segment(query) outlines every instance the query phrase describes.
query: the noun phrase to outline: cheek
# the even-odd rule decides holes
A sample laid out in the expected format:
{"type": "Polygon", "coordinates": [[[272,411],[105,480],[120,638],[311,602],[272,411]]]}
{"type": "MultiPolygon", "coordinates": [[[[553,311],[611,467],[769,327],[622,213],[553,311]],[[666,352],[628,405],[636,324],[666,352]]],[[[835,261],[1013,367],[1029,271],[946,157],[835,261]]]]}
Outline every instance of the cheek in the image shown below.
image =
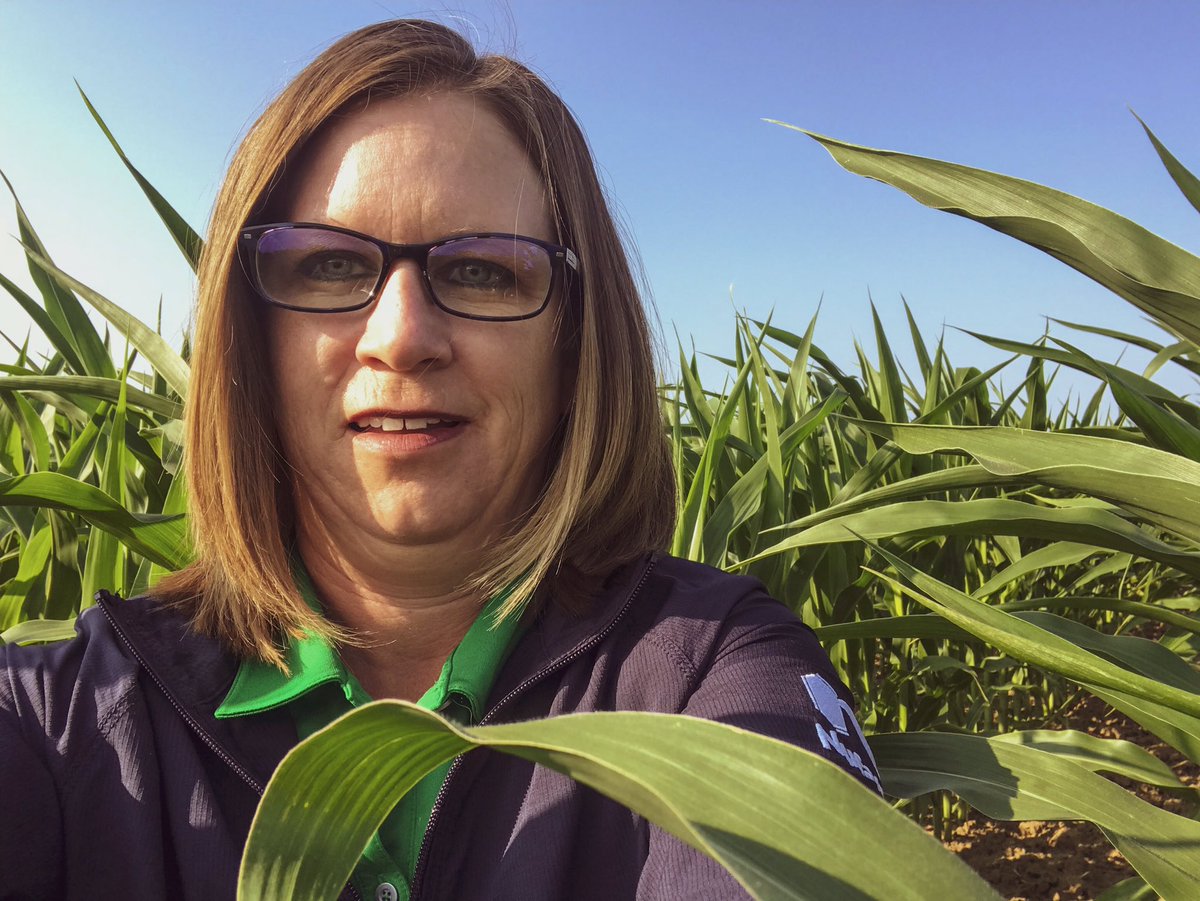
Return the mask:
{"type": "Polygon", "coordinates": [[[304,442],[323,433],[327,423],[326,411],[337,412],[341,407],[334,402],[344,365],[342,361],[345,353],[339,341],[315,326],[320,324],[280,311],[272,311],[267,332],[266,350],[274,400],[274,415],[286,455],[296,464],[305,464],[304,442]]]}

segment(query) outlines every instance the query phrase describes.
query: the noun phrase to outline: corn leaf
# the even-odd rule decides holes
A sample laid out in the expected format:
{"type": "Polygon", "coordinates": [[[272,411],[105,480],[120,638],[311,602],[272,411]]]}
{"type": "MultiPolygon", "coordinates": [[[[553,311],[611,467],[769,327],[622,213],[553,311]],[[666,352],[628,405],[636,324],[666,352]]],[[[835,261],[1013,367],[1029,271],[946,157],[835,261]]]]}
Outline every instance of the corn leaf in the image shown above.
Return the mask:
{"type": "Polygon", "coordinates": [[[68,290],[48,275],[41,261],[49,262],[49,255],[28,218],[11,184],[1,171],[0,176],[13,198],[17,213],[19,237],[25,249],[32,279],[42,295],[45,310],[57,327],[59,335],[70,343],[82,368],[77,374],[112,378],[116,373],[102,339],[77,298],[68,290]]]}
{"type": "MultiPolygon", "coordinates": [[[[89,536],[82,575],[82,595],[80,610],[91,605],[96,594],[102,589],[120,594],[125,592],[124,573],[126,557],[125,548],[112,533],[101,529],[94,529],[89,536]]],[[[122,390],[113,411],[105,456],[101,471],[101,490],[123,508],[125,501],[124,489],[126,396],[127,370],[121,377],[122,390]]]]}
{"type": "Polygon", "coordinates": [[[953,502],[927,500],[903,502],[847,514],[825,521],[786,538],[737,565],[743,567],[768,556],[796,548],[851,541],[856,534],[872,540],[899,538],[916,539],[946,536],[982,536],[1002,534],[1056,541],[1084,542],[1154,560],[1200,576],[1200,555],[1179,550],[1157,539],[1109,511],[1081,506],[1066,506],[1056,509],[1008,499],[985,498],[971,501],[953,502]]]}
{"type": "MultiPolygon", "coordinates": [[[[116,402],[122,391],[122,383],[120,379],[57,375],[21,375],[17,376],[0,376],[0,391],[43,392],[56,396],[84,396],[112,402],[116,402]]],[[[146,392],[132,386],[126,386],[126,393],[129,406],[172,419],[182,418],[183,409],[180,404],[166,397],[146,392]]]]}
{"type": "Polygon", "coordinates": [[[45,571],[50,561],[52,549],[52,534],[49,526],[44,526],[27,542],[21,554],[18,571],[15,576],[5,587],[0,597],[0,631],[7,630],[19,622],[31,595],[35,596],[44,589],[45,571]]]}
{"type": "Polygon", "coordinates": [[[926,206],[967,217],[1046,252],[1126,299],[1180,337],[1200,345],[1200,259],[1120,215],[1065,193],[1035,183],[956,164],[851,144],[776,122],[814,138],[848,171],[895,186],[926,206]]]}
{"type": "Polygon", "coordinates": [[[1100,826],[1143,878],[1167,899],[1200,897],[1200,822],[1161,810],[1066,757],[1005,740],[951,734],[913,733],[871,736],[870,742],[889,792],[906,798],[938,789],[950,789],[987,816],[1008,820],[1085,820],[1100,826]]]}
{"type": "Polygon", "coordinates": [[[74,291],[95,308],[141,353],[179,396],[186,397],[190,370],[187,364],[162,336],[122,308],[61,270],[48,259],[33,248],[26,246],[27,256],[56,282],[74,291]]]}
{"type": "Polygon", "coordinates": [[[380,701],[357,709],[291,750],[273,776],[255,817],[240,872],[239,899],[336,899],[367,842],[399,798],[423,776],[451,757],[480,746],[525,758],[568,775],[623,804],[725,865],[753,896],[760,899],[925,899],[930,883],[953,899],[997,898],[978,876],[840,768],[803,750],[723,724],[693,718],[644,713],[590,713],[515,724],[463,729],[405,701],[380,701]],[[920,883],[907,877],[915,869],[923,874],[920,883]]]}
{"type": "Polygon", "coordinates": [[[1142,126],[1168,172],[1182,194],[1195,209],[1200,213],[1200,180],[1181,163],[1161,142],[1145,122],[1134,113],[1135,117],[1142,126]]]}
{"type": "Polygon", "coordinates": [[[76,86],[89,111],[98,125],[165,225],[194,272],[197,268],[200,254],[203,243],[197,234],[131,162],[80,85],[76,81],[76,86]]]}
{"type": "Polygon", "coordinates": [[[1105,739],[1072,729],[1060,730],[1041,729],[1012,732],[989,737],[990,742],[1008,742],[1061,756],[1089,770],[1123,776],[1147,784],[1175,790],[1185,788],[1172,769],[1152,754],[1134,743],[1119,739],[1105,739]]]}
{"type": "Polygon", "coordinates": [[[966,453],[992,474],[1014,477],[1022,477],[1041,484],[1108,500],[1155,524],[1200,543],[1200,463],[1173,453],[1104,438],[1013,429],[884,424],[861,420],[857,425],[892,440],[909,453],[924,454],[955,452],[966,453]]]}
{"type": "Polygon", "coordinates": [[[182,516],[166,516],[131,513],[105,492],[93,485],[53,472],[45,472],[0,480],[0,507],[17,506],[48,507],[78,514],[93,525],[116,536],[130,549],[171,570],[180,569],[189,559],[189,549],[186,527],[182,516]]]}
{"type": "Polygon", "coordinates": [[[23,644],[60,641],[72,638],[75,634],[75,621],[73,617],[67,620],[49,620],[43,619],[27,620],[0,632],[0,644],[23,644]]]}
{"type": "Polygon", "coordinates": [[[1018,659],[1090,686],[1124,692],[1194,717],[1200,716],[1200,694],[1130,671],[1080,647],[1073,641],[1024,620],[1037,614],[1027,613],[1020,617],[994,608],[964,594],[912,567],[896,555],[873,543],[872,548],[919,590],[911,590],[890,576],[869,570],[904,594],[984,641],[1018,659]]]}

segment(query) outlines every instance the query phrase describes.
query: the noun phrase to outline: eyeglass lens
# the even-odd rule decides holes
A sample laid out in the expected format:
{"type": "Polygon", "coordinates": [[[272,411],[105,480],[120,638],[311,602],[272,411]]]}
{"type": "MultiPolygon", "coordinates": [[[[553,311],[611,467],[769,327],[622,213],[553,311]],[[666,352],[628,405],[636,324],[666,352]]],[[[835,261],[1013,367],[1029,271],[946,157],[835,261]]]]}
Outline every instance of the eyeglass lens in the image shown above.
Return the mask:
{"type": "MultiPolygon", "coordinates": [[[[380,246],[356,236],[319,228],[278,228],[262,234],[257,244],[256,265],[260,286],[269,299],[288,306],[323,311],[348,309],[365,305],[378,284],[386,259],[380,246]]],[[[426,269],[428,283],[438,303],[449,310],[471,316],[492,317],[523,316],[541,309],[551,289],[553,270],[552,258],[546,248],[514,236],[452,238],[429,249],[426,269]]]]}

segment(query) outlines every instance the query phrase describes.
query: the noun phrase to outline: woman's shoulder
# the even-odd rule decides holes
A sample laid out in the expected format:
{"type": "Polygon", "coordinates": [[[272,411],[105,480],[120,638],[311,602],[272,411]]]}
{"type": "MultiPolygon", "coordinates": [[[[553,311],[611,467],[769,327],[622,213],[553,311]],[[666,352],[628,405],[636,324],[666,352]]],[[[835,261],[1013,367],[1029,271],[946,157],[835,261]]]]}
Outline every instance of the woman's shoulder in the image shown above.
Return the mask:
{"type": "Polygon", "coordinates": [[[112,720],[140,688],[147,666],[157,659],[159,666],[177,673],[190,669],[186,659],[203,640],[191,639],[187,618],[145,595],[126,600],[101,591],[96,604],[82,611],[75,622],[76,634],[68,640],[46,644],[22,646],[12,644],[0,646],[0,666],[5,674],[0,680],[0,714],[12,717],[28,738],[33,731],[57,741],[83,729],[84,723],[94,727],[112,720]]]}
{"type": "Polygon", "coordinates": [[[693,681],[731,650],[767,641],[784,652],[821,662],[826,659],[812,631],[786,606],[769,595],[759,579],[725,572],[707,565],[662,554],[653,556],[626,576],[623,588],[630,600],[624,633],[635,647],[654,648],[667,657],[688,683],[693,681]]]}
{"type": "Polygon", "coordinates": [[[716,633],[739,627],[777,625],[813,634],[789,608],[771,596],[759,580],[749,576],[730,573],[705,564],[657,553],[647,561],[641,583],[635,590],[637,594],[635,607],[644,626],[650,625],[649,620],[687,630],[716,633]]]}
{"type": "Polygon", "coordinates": [[[126,653],[100,610],[88,607],[76,620],[76,635],[71,639],[50,643],[24,646],[10,644],[0,647],[0,745],[6,755],[32,754],[65,779],[78,755],[86,753],[102,733],[104,724],[120,719],[117,714],[137,685],[136,664],[126,653]]]}

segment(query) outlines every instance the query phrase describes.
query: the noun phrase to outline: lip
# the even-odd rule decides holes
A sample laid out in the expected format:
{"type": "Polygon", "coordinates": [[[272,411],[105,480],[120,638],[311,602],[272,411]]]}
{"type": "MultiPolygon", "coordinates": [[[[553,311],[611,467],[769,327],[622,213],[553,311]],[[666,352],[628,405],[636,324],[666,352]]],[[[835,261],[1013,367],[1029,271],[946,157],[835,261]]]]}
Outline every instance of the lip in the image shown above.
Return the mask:
{"type": "Polygon", "coordinates": [[[446,443],[462,435],[470,423],[469,418],[461,414],[433,408],[386,408],[378,407],[355,411],[346,421],[346,426],[356,446],[369,448],[393,454],[417,451],[446,443]],[[361,430],[354,424],[373,418],[442,420],[454,424],[427,430],[407,431],[384,431],[376,429],[361,430]]]}

